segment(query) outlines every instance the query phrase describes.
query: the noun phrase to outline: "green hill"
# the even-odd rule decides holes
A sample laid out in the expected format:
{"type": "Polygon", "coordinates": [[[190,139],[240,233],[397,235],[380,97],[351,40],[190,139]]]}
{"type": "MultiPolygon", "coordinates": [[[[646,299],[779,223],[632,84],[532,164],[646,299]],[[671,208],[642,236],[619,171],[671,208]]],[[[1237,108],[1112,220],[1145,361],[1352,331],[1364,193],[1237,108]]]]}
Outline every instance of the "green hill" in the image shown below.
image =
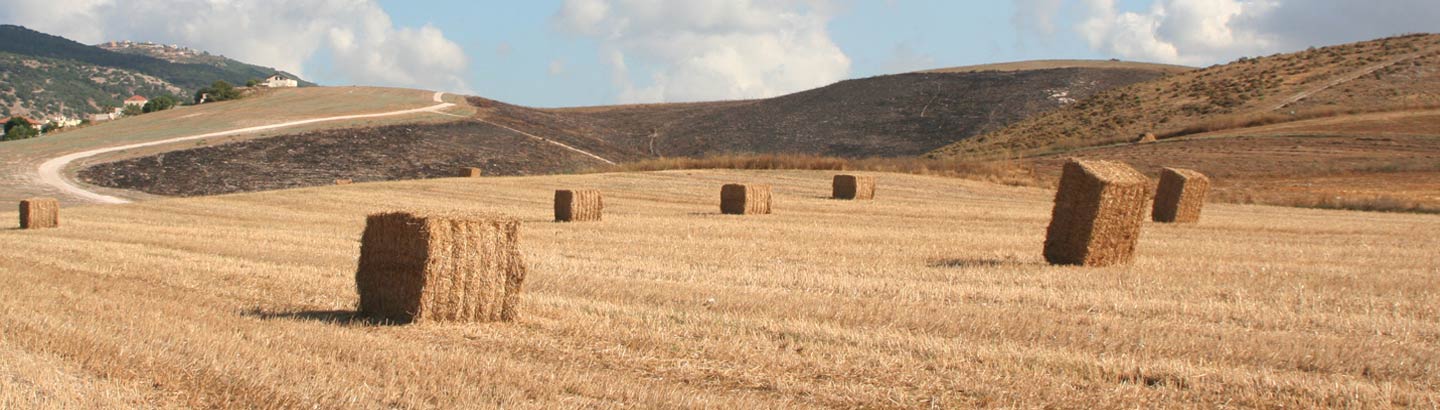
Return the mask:
{"type": "Polygon", "coordinates": [[[46,117],[57,115],[77,116],[104,111],[107,106],[118,106],[124,98],[134,94],[153,96],[166,93],[186,95],[217,80],[241,84],[251,79],[269,76],[277,70],[237,62],[228,59],[193,63],[176,63],[141,53],[120,53],[12,25],[0,25],[0,117],[15,115],[46,117]]]}

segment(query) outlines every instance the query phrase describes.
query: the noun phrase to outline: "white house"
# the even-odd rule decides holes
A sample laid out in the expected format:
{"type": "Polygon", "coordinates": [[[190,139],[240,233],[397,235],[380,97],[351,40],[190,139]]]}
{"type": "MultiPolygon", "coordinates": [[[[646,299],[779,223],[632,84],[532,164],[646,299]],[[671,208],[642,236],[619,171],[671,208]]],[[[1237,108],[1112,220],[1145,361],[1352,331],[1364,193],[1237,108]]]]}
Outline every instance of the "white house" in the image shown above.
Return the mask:
{"type": "Polygon", "coordinates": [[[268,88],[293,88],[298,87],[298,80],[287,78],[286,76],[277,73],[269,77],[262,82],[261,85],[268,88]]]}
{"type": "Polygon", "coordinates": [[[135,95],[123,101],[124,106],[138,106],[143,107],[149,100],[143,96],[135,95]]]}

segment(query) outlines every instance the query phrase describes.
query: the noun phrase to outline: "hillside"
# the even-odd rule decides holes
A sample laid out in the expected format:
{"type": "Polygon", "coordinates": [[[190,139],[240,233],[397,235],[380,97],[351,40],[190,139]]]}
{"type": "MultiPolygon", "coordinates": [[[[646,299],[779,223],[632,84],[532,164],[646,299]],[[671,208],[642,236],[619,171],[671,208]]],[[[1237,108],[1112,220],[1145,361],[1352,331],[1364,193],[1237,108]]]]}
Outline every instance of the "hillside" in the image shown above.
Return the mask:
{"type": "MultiPolygon", "coordinates": [[[[95,45],[95,47],[117,53],[147,56],[178,64],[196,64],[213,66],[225,70],[234,72],[238,75],[249,75],[255,79],[263,79],[275,73],[280,73],[292,78],[299,78],[294,74],[273,68],[254,65],[242,62],[220,55],[212,54],[206,51],[175,45],[166,45],[147,42],[119,41],[113,41],[95,45]]],[[[315,86],[315,83],[299,80],[300,87],[315,86]]]]}
{"type": "Polygon", "coordinates": [[[242,85],[250,79],[267,77],[276,70],[237,62],[220,64],[204,63],[176,63],[142,54],[114,52],[12,25],[0,25],[0,74],[0,117],[19,115],[44,118],[60,115],[78,117],[120,105],[124,98],[137,94],[152,96],[168,93],[185,96],[220,79],[242,85]]]}
{"type": "Polygon", "coordinates": [[[1019,71],[1070,68],[1129,69],[1154,71],[1169,74],[1177,74],[1195,70],[1194,67],[1175,65],[1112,60],[1031,60],[1027,61],[1009,62],[934,69],[919,71],[921,73],[959,73],[993,71],[1019,71]]]}
{"type": "MultiPolygon", "coordinates": [[[[13,201],[32,196],[56,196],[66,203],[85,203],[85,199],[57,191],[55,187],[41,182],[37,168],[47,160],[76,153],[134,144],[148,144],[166,140],[320,118],[364,115],[436,107],[435,93],[421,90],[365,87],[307,87],[303,88],[265,90],[251,98],[194,106],[185,106],[170,110],[117,120],[31,139],[5,142],[0,151],[0,200],[13,201]]],[[[338,128],[371,127],[398,124],[423,124],[452,121],[473,114],[474,110],[464,105],[461,97],[445,95],[444,102],[463,104],[436,112],[427,111],[379,118],[360,118],[304,124],[282,129],[256,131],[235,135],[212,137],[202,140],[163,144],[82,158],[71,165],[75,170],[91,164],[147,156],[157,153],[272,136],[338,128]]],[[[105,193],[125,197],[135,197],[135,191],[105,193]]]]}
{"type": "MultiPolygon", "coordinates": [[[[1043,262],[1040,248],[1054,193],[943,178],[882,174],[874,203],[828,200],[830,172],[688,172],[404,181],[64,209],[62,229],[41,231],[0,230],[0,270],[8,278],[0,296],[0,408],[795,408],[1098,408],[1165,407],[1168,402],[1203,408],[1422,408],[1440,400],[1435,370],[1440,364],[1440,281],[1433,280],[1440,261],[1440,217],[1211,204],[1196,226],[1145,225],[1134,265],[1108,268],[1051,267],[1043,262]],[[385,326],[357,319],[354,274],[366,214],[395,208],[501,212],[524,220],[519,243],[529,269],[516,323],[385,326]],[[718,187],[736,181],[774,183],[776,215],[739,217],[718,215],[718,187]],[[604,190],[606,219],[597,223],[550,223],[553,191],[579,187],[604,190]]],[[[15,212],[7,209],[0,218],[14,228],[15,212]]]]}
{"type": "Polygon", "coordinates": [[[697,156],[732,153],[804,153],[847,157],[914,156],[971,136],[995,130],[1035,114],[1053,110],[1105,90],[1161,77],[1166,73],[1145,69],[1062,68],[1008,72],[975,72],[944,74],[913,73],[850,80],[813,90],[768,99],[724,104],[653,105],[569,111],[578,116],[587,117],[618,132],[610,139],[633,150],[660,156],[697,156]]]}
{"type": "Polygon", "coordinates": [[[1098,91],[1164,75],[1155,69],[1073,69],[947,74],[906,74],[847,81],[814,90],[764,100],[555,109],[535,109],[478,97],[466,99],[476,113],[466,120],[444,124],[359,128],[290,135],[235,144],[195,147],[96,165],[77,174],[83,180],[93,185],[170,196],[193,196],[331,184],[336,178],[369,181],[450,176],[456,168],[476,166],[493,175],[527,175],[578,171],[620,162],[667,156],[697,156],[722,153],[806,153],[854,157],[917,155],[953,140],[957,133],[976,133],[1015,121],[1028,114],[1053,109],[1098,91]]]}
{"type": "Polygon", "coordinates": [[[1179,74],[1131,86],[1109,90],[1049,114],[1037,116],[975,138],[962,140],[928,154],[944,158],[989,158],[1018,155],[1034,155],[1132,140],[1141,133],[1154,133],[1163,138],[1231,128],[1341,114],[1440,106],[1440,35],[1411,35],[1257,58],[1244,58],[1237,62],[1179,74]]]}

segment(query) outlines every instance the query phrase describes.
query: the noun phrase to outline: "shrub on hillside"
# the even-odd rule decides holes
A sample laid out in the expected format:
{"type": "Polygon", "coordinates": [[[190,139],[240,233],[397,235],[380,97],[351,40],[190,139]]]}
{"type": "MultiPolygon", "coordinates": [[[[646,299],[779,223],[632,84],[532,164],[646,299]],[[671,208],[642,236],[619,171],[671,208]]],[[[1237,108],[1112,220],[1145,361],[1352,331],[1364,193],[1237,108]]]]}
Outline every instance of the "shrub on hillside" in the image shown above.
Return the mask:
{"type": "Polygon", "coordinates": [[[4,124],[4,136],[0,141],[8,141],[31,138],[39,136],[39,132],[25,120],[15,116],[4,124]]]}
{"type": "Polygon", "coordinates": [[[171,109],[179,103],[176,98],[167,95],[163,95],[148,101],[142,108],[142,113],[149,113],[171,109]]]}
{"type": "Polygon", "coordinates": [[[214,82],[210,87],[201,88],[194,94],[194,101],[197,103],[223,101],[237,99],[241,97],[241,92],[227,82],[222,80],[214,82]]]}

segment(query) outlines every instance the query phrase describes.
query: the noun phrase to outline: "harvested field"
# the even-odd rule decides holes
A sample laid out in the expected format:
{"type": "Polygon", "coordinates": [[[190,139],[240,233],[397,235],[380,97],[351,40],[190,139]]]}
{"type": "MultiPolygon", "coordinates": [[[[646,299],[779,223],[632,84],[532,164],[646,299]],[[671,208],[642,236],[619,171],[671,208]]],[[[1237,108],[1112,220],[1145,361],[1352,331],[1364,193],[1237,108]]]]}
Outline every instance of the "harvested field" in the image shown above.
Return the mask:
{"type": "Polygon", "coordinates": [[[95,207],[67,207],[64,228],[39,231],[0,230],[0,274],[8,280],[0,290],[0,407],[223,407],[422,408],[436,407],[891,408],[1433,407],[1440,393],[1440,217],[1210,204],[1200,225],[1146,224],[1133,265],[1099,268],[1052,267],[1040,255],[1054,192],[935,177],[883,174],[886,200],[864,204],[864,224],[856,224],[855,203],[829,200],[832,171],[696,171],[375,183],[95,207]],[[365,215],[382,210],[409,207],[503,212],[522,219],[521,251],[530,267],[519,319],[509,324],[380,326],[353,319],[357,300],[354,277],[365,215]],[[770,182],[785,211],[765,218],[722,217],[714,207],[717,187],[734,180],[770,182]],[[575,187],[602,188],[608,197],[604,223],[550,224],[553,191],[575,187]]]}
{"type": "Polygon", "coordinates": [[[1212,179],[1210,195],[1213,201],[1287,205],[1300,204],[1318,198],[1388,198],[1440,210],[1440,136],[1370,136],[1350,135],[1330,136],[1322,135],[1283,135],[1204,137],[1164,140],[1151,144],[1114,146],[1074,151],[1027,160],[1046,179],[1054,181],[1067,157],[1124,161],[1152,177],[1157,177],[1162,167],[1176,167],[1197,170],[1212,179]]]}

